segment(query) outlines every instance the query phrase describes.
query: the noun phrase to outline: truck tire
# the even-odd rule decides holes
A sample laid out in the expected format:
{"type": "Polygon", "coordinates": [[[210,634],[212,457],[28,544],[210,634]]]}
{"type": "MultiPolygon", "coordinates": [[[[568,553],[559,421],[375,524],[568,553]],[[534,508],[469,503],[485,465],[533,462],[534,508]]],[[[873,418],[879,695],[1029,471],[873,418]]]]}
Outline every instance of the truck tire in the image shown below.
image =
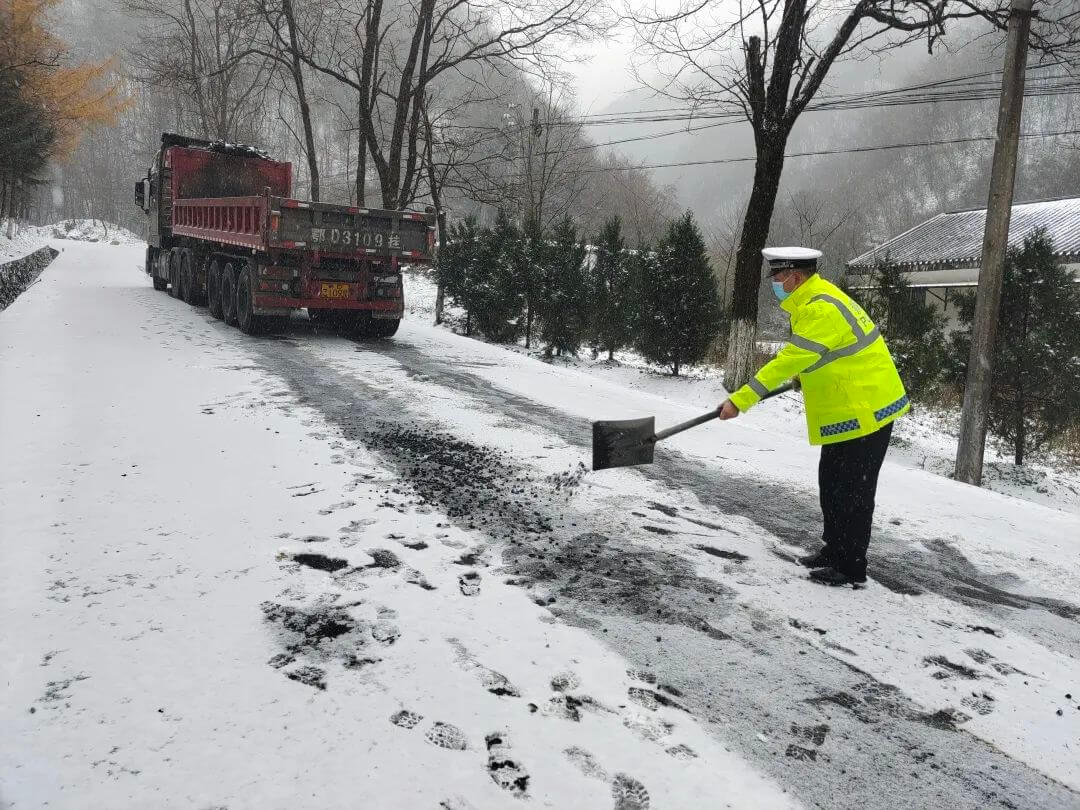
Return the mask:
{"type": "Polygon", "coordinates": [[[221,266],[217,259],[211,259],[207,271],[207,293],[208,305],[210,313],[214,318],[219,319],[223,318],[221,291],[221,266]]]}
{"type": "Polygon", "coordinates": [[[203,306],[207,304],[206,283],[207,266],[209,259],[208,255],[191,252],[191,281],[190,294],[192,300],[188,302],[195,306],[203,306]]]}
{"type": "Polygon", "coordinates": [[[246,335],[257,335],[261,333],[264,327],[263,320],[254,313],[253,271],[250,266],[239,271],[236,289],[236,314],[238,327],[246,335]]]}
{"type": "Polygon", "coordinates": [[[372,319],[369,326],[370,337],[381,339],[394,336],[398,330],[400,323],[400,319],[372,319]]]}
{"type": "Polygon", "coordinates": [[[151,246],[147,246],[145,254],[144,270],[147,275],[153,276],[155,267],[156,255],[155,249],[151,246]]]}
{"type": "Polygon", "coordinates": [[[166,291],[168,288],[168,262],[169,252],[166,250],[158,250],[156,254],[154,264],[152,276],[154,289],[158,291],[166,291]]]}
{"type": "Polygon", "coordinates": [[[345,324],[346,331],[353,337],[364,339],[377,339],[391,337],[397,332],[400,319],[374,319],[369,312],[350,313],[345,324]]]}
{"type": "Polygon", "coordinates": [[[237,276],[233,263],[226,263],[223,267],[221,273],[221,280],[220,293],[222,305],[222,317],[227,325],[236,325],[236,282],[237,276]]]}
{"type": "Polygon", "coordinates": [[[169,292],[170,296],[177,298],[181,298],[181,262],[182,252],[179,248],[174,248],[170,251],[169,258],[169,280],[170,288],[169,292]]]}
{"type": "Polygon", "coordinates": [[[180,289],[180,296],[182,300],[190,305],[194,305],[194,284],[195,284],[193,263],[194,257],[190,250],[184,249],[181,254],[180,289]]]}

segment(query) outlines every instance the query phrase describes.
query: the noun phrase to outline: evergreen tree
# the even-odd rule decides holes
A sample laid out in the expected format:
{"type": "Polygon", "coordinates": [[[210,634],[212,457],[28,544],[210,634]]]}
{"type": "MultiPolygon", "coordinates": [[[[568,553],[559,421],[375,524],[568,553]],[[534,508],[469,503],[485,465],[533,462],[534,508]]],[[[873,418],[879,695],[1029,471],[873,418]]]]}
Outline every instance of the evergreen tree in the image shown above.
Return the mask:
{"type": "Polygon", "coordinates": [[[477,291],[476,324],[488,339],[497,342],[512,342],[517,340],[521,332],[524,297],[520,284],[521,268],[524,261],[524,247],[521,232],[501,211],[496,225],[481,241],[481,250],[478,259],[478,274],[481,278],[477,291]]]}
{"type": "Polygon", "coordinates": [[[450,229],[448,244],[441,246],[437,256],[436,269],[437,278],[447,296],[466,311],[465,335],[471,334],[474,313],[482,303],[479,292],[481,288],[486,267],[482,257],[485,240],[489,237],[489,233],[478,229],[475,219],[470,217],[450,229]]]}
{"type": "Polygon", "coordinates": [[[588,287],[585,264],[586,252],[569,217],[565,217],[552,232],[550,242],[546,244],[540,275],[539,317],[541,325],[541,337],[545,344],[545,355],[549,357],[554,353],[576,354],[585,336],[588,313],[588,287]]]}
{"type": "Polygon", "coordinates": [[[707,256],[704,241],[690,211],[672,222],[653,255],[645,258],[641,266],[637,348],[647,360],[671,367],[677,377],[684,365],[697,363],[704,359],[720,328],[721,307],[712,270],[707,256]]]}
{"type": "Polygon", "coordinates": [[[22,197],[36,184],[41,173],[46,167],[53,152],[57,137],[57,128],[48,119],[44,108],[27,97],[20,71],[11,68],[0,71],[0,216],[13,216],[22,197]]]}
{"type": "MultiPolygon", "coordinates": [[[[1027,455],[1035,453],[1080,423],[1080,288],[1069,272],[1055,262],[1052,241],[1041,228],[1025,239],[1022,248],[1008,251],[995,349],[988,422],[991,431],[1011,446],[1015,464],[1022,465],[1027,455]]],[[[958,382],[964,383],[970,348],[970,331],[963,329],[953,334],[954,370],[958,382]]],[[[959,310],[962,323],[970,327],[974,314],[974,295],[968,295],[959,310]]]]}
{"type": "Polygon", "coordinates": [[[948,355],[943,316],[921,298],[923,290],[913,290],[899,267],[887,261],[879,261],[873,271],[874,286],[867,290],[851,291],[877,325],[885,338],[907,391],[915,399],[922,399],[933,390],[943,377],[948,355]]]}
{"type": "Polygon", "coordinates": [[[597,242],[595,264],[589,276],[590,337],[596,348],[608,353],[608,360],[613,359],[613,354],[631,341],[632,333],[632,262],[625,250],[625,242],[621,233],[621,222],[619,216],[614,216],[604,224],[597,242]]]}

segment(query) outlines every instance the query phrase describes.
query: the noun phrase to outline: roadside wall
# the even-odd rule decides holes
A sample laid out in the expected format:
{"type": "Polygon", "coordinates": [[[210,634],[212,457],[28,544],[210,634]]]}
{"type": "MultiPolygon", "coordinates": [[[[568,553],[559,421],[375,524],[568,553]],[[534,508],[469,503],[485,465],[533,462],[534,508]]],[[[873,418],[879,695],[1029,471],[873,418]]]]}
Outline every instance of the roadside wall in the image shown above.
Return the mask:
{"type": "Polygon", "coordinates": [[[33,283],[45,268],[49,265],[59,252],[51,247],[45,246],[22,258],[0,265],[0,311],[4,310],[23,292],[33,283]]]}

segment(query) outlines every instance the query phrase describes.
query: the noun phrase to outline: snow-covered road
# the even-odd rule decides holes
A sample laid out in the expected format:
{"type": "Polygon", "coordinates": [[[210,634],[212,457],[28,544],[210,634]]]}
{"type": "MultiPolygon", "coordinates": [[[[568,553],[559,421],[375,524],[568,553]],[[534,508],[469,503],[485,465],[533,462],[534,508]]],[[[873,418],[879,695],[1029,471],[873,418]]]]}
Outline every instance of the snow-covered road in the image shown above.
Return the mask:
{"type": "Polygon", "coordinates": [[[809,584],[790,557],[817,542],[816,455],[787,423],[792,410],[765,405],[741,419],[679,436],[649,468],[584,474],[591,419],[656,415],[660,425],[688,417],[698,408],[408,321],[393,341],[366,344],[315,332],[301,319],[279,335],[253,340],[151,287],[140,271],[141,247],[69,245],[38,283],[0,316],[0,544],[0,807],[481,808],[930,807],[1080,807],[1080,517],[886,462],[867,591],[834,591],[809,584]]]}

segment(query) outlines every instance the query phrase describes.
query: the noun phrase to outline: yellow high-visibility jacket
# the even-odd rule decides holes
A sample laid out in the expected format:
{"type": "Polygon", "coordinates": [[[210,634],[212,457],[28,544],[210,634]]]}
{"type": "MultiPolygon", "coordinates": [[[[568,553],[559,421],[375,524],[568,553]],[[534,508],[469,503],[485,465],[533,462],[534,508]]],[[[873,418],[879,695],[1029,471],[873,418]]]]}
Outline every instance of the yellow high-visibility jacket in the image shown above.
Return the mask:
{"type": "Polygon", "coordinates": [[[777,356],[761,368],[748,383],[729,397],[740,411],[746,411],[770,391],[797,375],[801,381],[810,443],[816,445],[845,441],[872,433],[910,410],[910,402],[887,347],[877,328],[863,309],[840,289],[817,274],[813,274],[780,304],[790,314],[792,335],[777,356]]]}

